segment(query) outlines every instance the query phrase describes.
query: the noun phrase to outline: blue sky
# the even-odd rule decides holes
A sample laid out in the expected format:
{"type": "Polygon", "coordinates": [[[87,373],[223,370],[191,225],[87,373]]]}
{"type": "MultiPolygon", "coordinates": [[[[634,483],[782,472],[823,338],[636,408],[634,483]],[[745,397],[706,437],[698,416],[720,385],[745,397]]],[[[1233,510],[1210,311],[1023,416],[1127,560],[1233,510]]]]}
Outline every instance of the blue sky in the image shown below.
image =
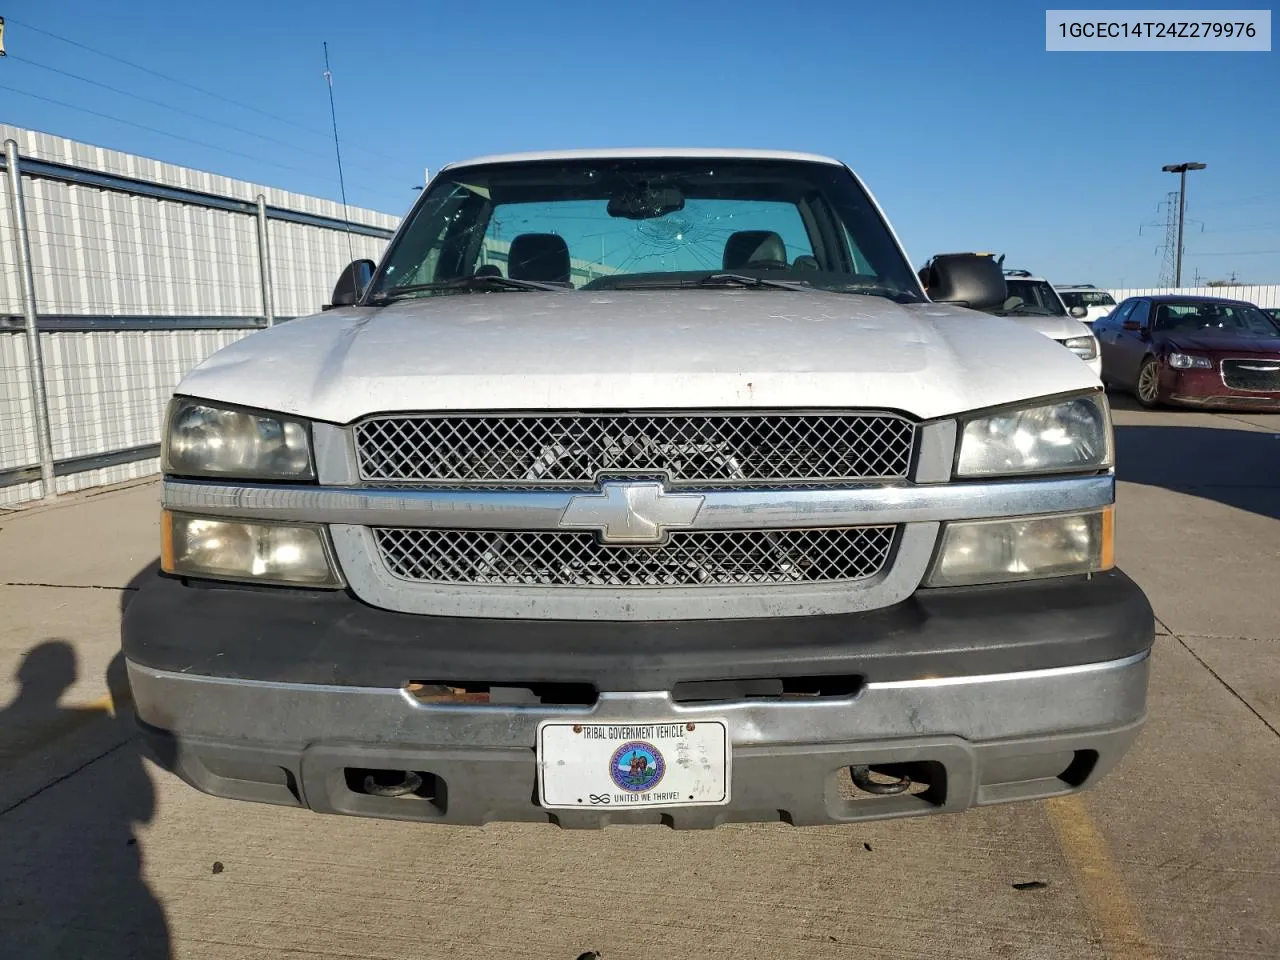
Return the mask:
{"type": "Polygon", "coordinates": [[[686,145],[795,148],[835,155],[858,171],[881,202],[917,266],[934,252],[973,249],[1006,252],[1009,262],[1060,281],[1135,286],[1156,283],[1165,211],[1156,207],[1177,184],[1160,166],[1194,159],[1209,168],[1189,176],[1185,276],[1280,283],[1280,53],[1045,53],[1044,6],[1027,3],[866,3],[813,0],[798,8],[752,0],[638,4],[491,2],[478,8],[456,3],[221,2],[216,7],[145,0],[105,7],[89,0],[29,0],[5,4],[7,58],[0,61],[0,121],[307,193],[338,197],[320,43],[329,41],[350,203],[399,214],[412,202],[424,168],[483,153],[582,146],[686,145]],[[36,33],[27,26],[50,31],[252,106],[256,113],[36,33]],[[41,64],[201,116],[193,117],[52,72],[41,64]],[[133,126],[13,93],[17,89],[129,121],[133,126]]]}

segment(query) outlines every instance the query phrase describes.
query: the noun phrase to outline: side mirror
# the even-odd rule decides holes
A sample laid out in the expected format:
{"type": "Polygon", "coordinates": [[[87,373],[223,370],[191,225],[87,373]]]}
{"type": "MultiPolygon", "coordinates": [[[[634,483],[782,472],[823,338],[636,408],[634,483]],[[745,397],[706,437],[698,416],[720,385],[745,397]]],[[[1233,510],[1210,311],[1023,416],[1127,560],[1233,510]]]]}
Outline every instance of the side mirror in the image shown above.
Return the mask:
{"type": "Polygon", "coordinates": [[[1122,324],[1122,329],[1127,331],[1140,332],[1145,329],[1139,321],[1135,320],[1125,320],[1122,324]]]}
{"type": "Polygon", "coordinates": [[[1008,290],[1001,264],[993,257],[969,253],[936,255],[923,270],[928,276],[927,291],[931,301],[943,303],[951,303],[981,311],[1000,309],[1008,298],[1008,290]]]}
{"type": "Polygon", "coordinates": [[[331,300],[332,307],[352,305],[358,302],[373,275],[377,265],[371,260],[363,259],[351,262],[343,271],[334,288],[331,300]]]}
{"type": "Polygon", "coordinates": [[[1079,306],[1074,306],[1069,309],[1070,315],[1075,318],[1080,319],[1087,317],[1088,313],[1087,307],[1079,306]]]}

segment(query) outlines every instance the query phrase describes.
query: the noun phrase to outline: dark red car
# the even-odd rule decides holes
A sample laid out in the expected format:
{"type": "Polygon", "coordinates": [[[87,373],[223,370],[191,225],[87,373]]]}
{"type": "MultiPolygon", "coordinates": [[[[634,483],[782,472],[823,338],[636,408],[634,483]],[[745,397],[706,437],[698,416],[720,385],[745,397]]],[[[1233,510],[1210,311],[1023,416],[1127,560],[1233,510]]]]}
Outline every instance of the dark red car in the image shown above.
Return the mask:
{"type": "Polygon", "coordinates": [[[1140,404],[1149,407],[1170,403],[1207,407],[1280,410],[1280,326],[1255,305],[1240,301],[1203,297],[1164,295],[1128,298],[1106,317],[1095,321],[1092,329],[1100,344],[1103,383],[1132,392],[1140,404]]]}

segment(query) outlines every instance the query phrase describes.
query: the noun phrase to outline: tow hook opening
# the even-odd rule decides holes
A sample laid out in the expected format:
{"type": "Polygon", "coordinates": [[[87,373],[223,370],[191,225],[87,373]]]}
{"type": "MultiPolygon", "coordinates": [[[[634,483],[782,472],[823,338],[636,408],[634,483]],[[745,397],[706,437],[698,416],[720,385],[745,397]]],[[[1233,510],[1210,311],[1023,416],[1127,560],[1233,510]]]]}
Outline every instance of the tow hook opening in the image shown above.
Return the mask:
{"type": "Polygon", "coordinates": [[[418,702],[425,705],[536,706],[592,706],[598,701],[598,692],[593,685],[586,683],[547,683],[497,684],[480,681],[412,681],[404,685],[405,691],[418,702]]]}
{"type": "Polygon", "coordinates": [[[933,804],[941,804],[945,801],[946,785],[946,773],[944,764],[931,761],[914,761],[910,762],[878,764],[853,764],[841,771],[848,776],[846,798],[854,801],[908,795],[933,804]]]}
{"type": "Polygon", "coordinates": [[[384,798],[403,798],[425,800],[442,806],[443,792],[443,782],[436,775],[423,771],[344,767],[344,776],[348,789],[355,793],[384,798]]]}
{"type": "Polygon", "coordinates": [[[910,787],[912,782],[908,776],[901,776],[896,779],[874,779],[870,767],[866,765],[852,765],[849,769],[851,779],[854,785],[865,792],[876,795],[896,795],[907,791],[910,787]]]}
{"type": "Polygon", "coordinates": [[[704,704],[753,700],[807,700],[844,699],[856,696],[864,685],[863,677],[856,675],[824,675],[810,676],[683,681],[673,684],[672,699],[679,704],[704,704]]]}

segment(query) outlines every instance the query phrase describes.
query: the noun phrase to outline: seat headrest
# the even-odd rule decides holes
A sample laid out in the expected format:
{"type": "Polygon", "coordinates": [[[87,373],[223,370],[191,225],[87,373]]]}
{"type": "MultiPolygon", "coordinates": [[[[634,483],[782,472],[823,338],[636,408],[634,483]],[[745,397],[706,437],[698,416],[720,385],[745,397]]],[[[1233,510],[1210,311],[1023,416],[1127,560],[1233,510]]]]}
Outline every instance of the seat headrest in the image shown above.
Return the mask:
{"type": "Polygon", "coordinates": [[[568,283],[570,279],[570,259],[567,245],[563,238],[555,234],[537,233],[518,234],[512,241],[508,253],[508,276],[513,279],[552,283],[568,283]]]}
{"type": "Polygon", "coordinates": [[[739,269],[754,261],[770,261],[787,263],[786,247],[780,235],[774,231],[754,230],[737,232],[728,237],[723,254],[723,267],[727,270],[739,269]]]}

